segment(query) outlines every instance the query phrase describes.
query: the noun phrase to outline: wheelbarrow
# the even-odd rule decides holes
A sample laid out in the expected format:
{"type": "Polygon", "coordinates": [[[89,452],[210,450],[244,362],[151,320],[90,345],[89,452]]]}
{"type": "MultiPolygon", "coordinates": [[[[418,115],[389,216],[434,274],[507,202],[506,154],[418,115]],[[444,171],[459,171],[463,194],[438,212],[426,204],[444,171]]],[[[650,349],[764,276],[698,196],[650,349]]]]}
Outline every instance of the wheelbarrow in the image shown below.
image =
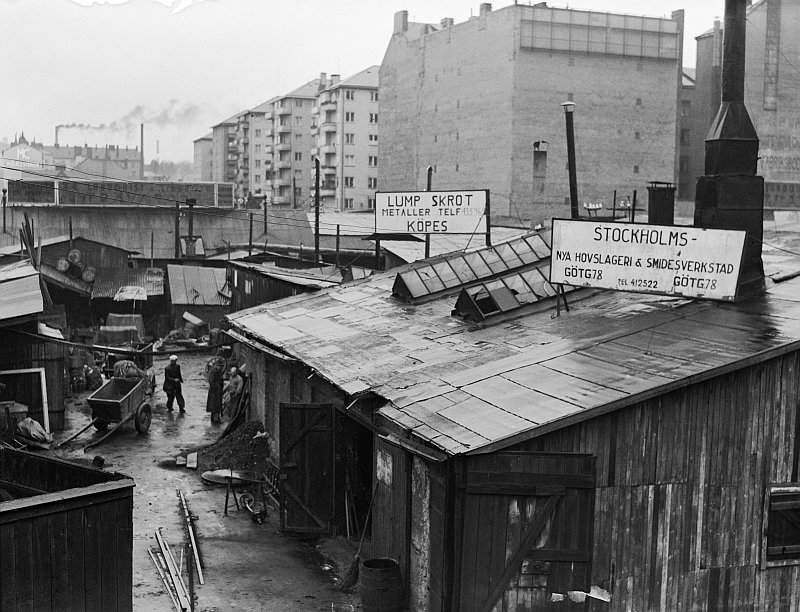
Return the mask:
{"type": "Polygon", "coordinates": [[[87,397],[87,401],[92,410],[92,420],[88,425],[58,445],[58,447],[73,439],[93,426],[99,431],[104,431],[108,430],[106,434],[84,447],[84,452],[100,444],[127,422],[133,420],[136,430],[141,434],[147,433],[152,419],[152,412],[147,391],[147,380],[138,378],[113,378],[87,397]],[[115,423],[112,428],[108,429],[111,423],[115,423]]]}

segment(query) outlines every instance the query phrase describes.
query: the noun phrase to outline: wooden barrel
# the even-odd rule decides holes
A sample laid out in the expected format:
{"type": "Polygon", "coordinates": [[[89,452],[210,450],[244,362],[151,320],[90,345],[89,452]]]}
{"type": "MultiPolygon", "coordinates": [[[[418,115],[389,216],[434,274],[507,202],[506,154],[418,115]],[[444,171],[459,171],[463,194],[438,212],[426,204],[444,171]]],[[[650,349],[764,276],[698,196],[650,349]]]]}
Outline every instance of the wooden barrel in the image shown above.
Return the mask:
{"type": "Polygon", "coordinates": [[[85,266],[81,274],[81,279],[87,283],[91,283],[95,280],[96,276],[96,271],[95,267],[91,266],[85,266]]]}
{"type": "Polygon", "coordinates": [[[56,269],[62,273],[66,273],[69,268],[70,262],[66,257],[62,257],[58,259],[56,265],[56,269]]]}
{"type": "Polygon", "coordinates": [[[83,263],[80,262],[76,263],[71,263],[67,271],[67,275],[72,278],[76,279],[80,278],[83,272],[84,268],[83,263]]]}
{"type": "Polygon", "coordinates": [[[396,560],[388,558],[376,558],[362,561],[359,573],[360,585],[359,590],[362,603],[363,612],[403,612],[403,590],[402,579],[399,566],[396,560]]]}
{"type": "Polygon", "coordinates": [[[82,257],[81,251],[77,249],[73,249],[69,251],[67,257],[68,261],[73,264],[77,264],[81,261],[82,257]]]}

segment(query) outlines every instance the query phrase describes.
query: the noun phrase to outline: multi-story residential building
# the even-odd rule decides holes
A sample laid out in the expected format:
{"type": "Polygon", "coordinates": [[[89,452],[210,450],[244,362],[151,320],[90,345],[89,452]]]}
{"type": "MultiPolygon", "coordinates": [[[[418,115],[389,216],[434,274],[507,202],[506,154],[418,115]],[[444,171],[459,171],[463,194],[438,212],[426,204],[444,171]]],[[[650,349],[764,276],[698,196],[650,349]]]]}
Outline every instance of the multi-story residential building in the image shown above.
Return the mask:
{"type": "Polygon", "coordinates": [[[283,96],[278,96],[271,101],[273,126],[272,131],[272,171],[265,185],[267,204],[278,207],[304,208],[310,204],[310,191],[307,179],[314,165],[311,154],[311,138],[312,110],[321,83],[321,79],[315,79],[283,96]]]}
{"type": "Polygon", "coordinates": [[[267,200],[266,186],[272,170],[272,128],[273,124],[272,105],[277,98],[273,98],[249,110],[242,112],[237,118],[236,138],[237,146],[237,187],[238,197],[250,206],[259,206],[267,200]]]}
{"type": "MultiPolygon", "coordinates": [[[[331,75],[330,81],[321,75],[324,87],[318,94],[313,116],[314,120],[311,130],[312,139],[317,139],[310,155],[319,158],[321,167],[320,186],[320,207],[328,210],[351,211],[374,209],[374,195],[378,185],[378,92],[379,66],[372,66],[344,80],[340,80],[338,75],[331,75]]],[[[315,170],[312,166],[311,178],[312,196],[314,192],[315,170]]]]}
{"type": "Polygon", "coordinates": [[[394,30],[380,69],[380,162],[378,182],[382,192],[425,189],[427,166],[433,166],[433,189],[490,189],[493,214],[543,221],[570,213],[563,101],[574,101],[579,201],[610,202],[616,189],[620,194],[643,191],[648,180],[675,182],[677,110],[682,73],[683,12],[677,10],[670,19],[552,8],[543,3],[511,5],[493,12],[491,4],[482,3],[478,15],[459,25],[448,18],[435,25],[409,22],[406,10],[395,14],[394,30]],[[534,167],[534,145],[548,142],[547,176],[542,182],[534,167]]]}
{"type": "Polygon", "coordinates": [[[237,179],[237,162],[239,154],[237,140],[238,117],[243,113],[239,113],[212,127],[212,180],[216,182],[226,182],[235,183],[237,179]]]}
{"type": "Polygon", "coordinates": [[[205,181],[213,181],[213,132],[194,140],[194,172],[196,180],[205,181]]]}
{"type": "MultiPolygon", "coordinates": [[[[758,173],[764,177],[764,209],[800,210],[800,73],[797,66],[800,35],[800,0],[761,0],[748,7],[746,25],[745,78],[745,105],[759,139],[758,173]]],[[[705,138],[720,107],[723,25],[718,20],[709,31],[697,37],[696,82],[696,103],[693,110],[692,168],[695,179],[704,174],[705,138]]]]}

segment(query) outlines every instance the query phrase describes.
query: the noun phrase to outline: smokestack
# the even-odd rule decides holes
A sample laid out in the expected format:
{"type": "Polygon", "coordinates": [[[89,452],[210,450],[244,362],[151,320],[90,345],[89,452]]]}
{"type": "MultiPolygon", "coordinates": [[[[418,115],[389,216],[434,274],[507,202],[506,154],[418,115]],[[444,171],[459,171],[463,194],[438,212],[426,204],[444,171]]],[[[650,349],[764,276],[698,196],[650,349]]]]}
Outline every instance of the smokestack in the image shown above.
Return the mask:
{"type": "Polygon", "coordinates": [[[144,157],[144,122],[140,126],[140,179],[143,180],[144,178],[144,166],[145,162],[144,157]]]}
{"type": "Polygon", "coordinates": [[[58,140],[59,128],[60,126],[56,125],[58,126],[55,126],[55,135],[54,146],[57,147],[59,146],[58,140]]]}
{"type": "Polygon", "coordinates": [[[394,24],[393,33],[397,34],[405,32],[408,30],[408,11],[404,10],[400,10],[394,14],[394,24]]]}
{"type": "Polygon", "coordinates": [[[763,288],[762,240],[763,236],[763,177],[756,176],[759,140],[744,103],[746,12],[747,0],[726,0],[725,7],[721,104],[705,140],[705,175],[699,178],[696,185],[695,227],[740,230],[747,231],[740,280],[740,294],[751,293],[763,288]]]}

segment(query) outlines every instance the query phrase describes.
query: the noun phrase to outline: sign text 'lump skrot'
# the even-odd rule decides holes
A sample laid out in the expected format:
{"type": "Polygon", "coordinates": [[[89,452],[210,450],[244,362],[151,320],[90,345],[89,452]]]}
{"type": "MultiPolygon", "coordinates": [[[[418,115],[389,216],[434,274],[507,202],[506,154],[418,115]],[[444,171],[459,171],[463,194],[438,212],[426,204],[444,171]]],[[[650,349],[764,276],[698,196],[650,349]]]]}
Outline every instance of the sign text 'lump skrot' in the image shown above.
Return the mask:
{"type": "Polygon", "coordinates": [[[552,237],[551,282],[579,286],[731,301],[735,299],[745,236],[745,231],[708,229],[680,226],[663,226],[615,223],[600,223],[554,219],[552,237]]]}
{"type": "Polygon", "coordinates": [[[473,191],[441,191],[399,192],[395,193],[381,192],[376,193],[375,215],[376,219],[376,233],[415,234],[469,234],[486,232],[486,211],[489,193],[485,190],[473,191]]]}

